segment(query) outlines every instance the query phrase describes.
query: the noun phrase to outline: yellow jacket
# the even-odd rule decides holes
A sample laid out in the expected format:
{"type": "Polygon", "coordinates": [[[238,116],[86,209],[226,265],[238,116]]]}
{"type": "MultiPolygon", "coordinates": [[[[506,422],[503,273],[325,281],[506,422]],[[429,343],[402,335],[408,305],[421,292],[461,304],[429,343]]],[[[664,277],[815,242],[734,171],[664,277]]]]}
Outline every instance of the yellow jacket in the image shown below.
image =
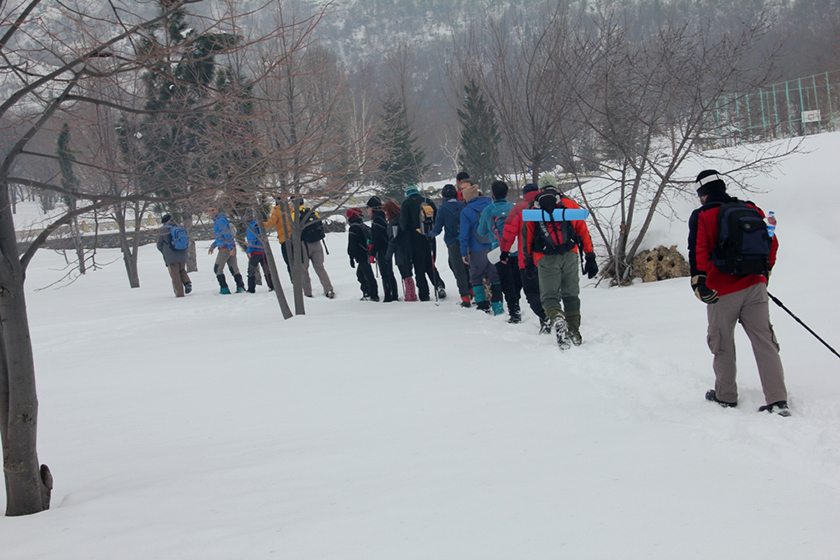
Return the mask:
{"type": "Polygon", "coordinates": [[[277,205],[273,208],[268,221],[264,223],[266,231],[270,230],[271,228],[275,228],[277,232],[279,242],[284,243],[289,233],[288,227],[286,226],[281,207],[277,205]]]}

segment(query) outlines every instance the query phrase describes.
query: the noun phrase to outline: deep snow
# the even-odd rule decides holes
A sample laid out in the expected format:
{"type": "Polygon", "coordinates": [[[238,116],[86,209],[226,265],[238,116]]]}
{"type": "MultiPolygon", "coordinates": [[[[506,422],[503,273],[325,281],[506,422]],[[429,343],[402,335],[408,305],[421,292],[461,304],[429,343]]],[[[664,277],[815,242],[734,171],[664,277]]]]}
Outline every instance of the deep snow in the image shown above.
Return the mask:
{"type": "MultiPolygon", "coordinates": [[[[668,559],[837,558],[840,552],[840,361],[781,310],[771,304],[771,315],[781,344],[793,418],[756,413],[762,393],[748,341],[738,332],[740,407],[726,411],[702,399],[713,382],[711,356],[705,344],[705,310],[683,279],[610,290],[587,280],[582,294],[584,346],[560,353],[550,337],[540,337],[532,314],[519,326],[457,307],[455,302],[378,304],[361,301],[353,270],[347,265],[345,234],[329,234],[327,266],[339,296],[333,301],[320,296],[307,301],[307,315],[283,322],[272,294],[218,296],[205,243],[199,244],[200,272],[193,274],[195,293],[176,301],[159,254],[151,244],[140,251],[141,289],[129,290],[118,251],[99,251],[99,262],[115,261],[65,287],[40,290],[62,276],[63,256],[41,250],[29,268],[27,288],[40,398],[39,455],[56,476],[52,510],[34,516],[0,519],[0,556],[5,560],[67,559],[442,558],[623,558],[668,559]]],[[[840,346],[836,290],[839,264],[840,133],[807,138],[803,152],[788,158],[774,177],[757,177],[753,201],[777,214],[781,249],[769,289],[836,348],[840,346]]],[[[658,221],[649,243],[685,246],[686,222],[695,200],[676,202],[677,222],[658,221]]],[[[444,269],[446,284],[454,291],[454,278],[444,269]]]]}

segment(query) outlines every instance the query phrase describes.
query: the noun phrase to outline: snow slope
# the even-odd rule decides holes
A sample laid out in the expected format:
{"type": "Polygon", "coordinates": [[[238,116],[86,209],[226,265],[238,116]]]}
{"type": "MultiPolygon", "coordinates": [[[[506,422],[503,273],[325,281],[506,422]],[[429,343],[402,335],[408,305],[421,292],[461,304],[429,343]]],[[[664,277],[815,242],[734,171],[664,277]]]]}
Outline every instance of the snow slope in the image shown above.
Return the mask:
{"type": "MultiPolygon", "coordinates": [[[[611,290],[586,282],[582,293],[585,345],[560,354],[550,337],[538,337],[535,316],[517,327],[454,304],[358,302],[359,290],[345,253],[346,235],[330,234],[327,264],[339,297],[307,300],[307,315],[283,322],[274,298],[263,288],[254,295],[218,296],[204,242],[193,295],[176,301],[160,257],[152,245],[140,251],[142,289],[129,290],[117,251],[99,251],[99,261],[117,261],[65,287],[38,290],[62,276],[62,256],[42,250],[31,264],[27,285],[40,397],[39,455],[56,476],[52,510],[34,516],[0,519],[0,556],[3,560],[74,559],[163,559],[626,558],[667,559],[838,558],[840,539],[840,361],[780,309],[771,310],[786,369],[793,418],[755,413],[764,402],[747,339],[739,332],[741,405],[728,411],[702,400],[712,382],[711,357],[705,344],[705,310],[684,279],[611,290]]],[[[840,258],[834,215],[840,207],[840,133],[806,139],[806,152],[790,157],[775,177],[760,177],[753,200],[778,215],[781,250],[769,289],[829,342],[840,348],[836,289],[840,258]]],[[[676,209],[682,221],[657,223],[654,238],[685,247],[685,221],[695,202],[689,199],[676,209]]]]}

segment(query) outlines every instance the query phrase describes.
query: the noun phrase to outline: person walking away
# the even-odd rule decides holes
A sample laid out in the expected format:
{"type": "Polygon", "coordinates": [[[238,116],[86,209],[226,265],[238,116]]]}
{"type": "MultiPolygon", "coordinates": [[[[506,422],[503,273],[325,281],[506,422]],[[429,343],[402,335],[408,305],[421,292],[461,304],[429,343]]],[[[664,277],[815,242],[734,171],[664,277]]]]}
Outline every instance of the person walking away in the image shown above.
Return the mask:
{"type": "MultiPolygon", "coordinates": [[[[525,221],[526,240],[521,250],[527,251],[526,262],[530,259],[537,267],[542,305],[554,329],[558,345],[562,349],[568,349],[572,344],[579,346],[583,342],[581,332],[580,292],[578,264],[579,257],[578,244],[582,245],[586,258],[585,271],[590,279],[599,272],[588,228],[583,220],[562,221],[558,222],[544,220],[539,222],[525,221]]],[[[543,210],[545,215],[549,215],[555,208],[578,209],[577,202],[559,193],[556,178],[550,174],[543,174],[539,180],[540,192],[536,198],[534,207],[543,210]]]]}
{"type": "Polygon", "coordinates": [[[262,232],[260,227],[260,223],[256,220],[252,220],[246,227],[246,251],[249,257],[248,262],[247,276],[248,284],[247,291],[252,294],[255,293],[259,271],[261,265],[263,272],[269,291],[273,291],[274,288],[265,253],[265,249],[262,240],[262,232]]]}
{"type": "Polygon", "coordinates": [[[443,187],[441,193],[445,200],[437,212],[434,227],[428,235],[433,238],[444,232],[444,243],[447,247],[449,267],[455,277],[462,307],[470,307],[470,288],[468,268],[462,261],[461,256],[459,236],[460,220],[460,214],[466,204],[458,199],[458,192],[454,185],[448,184],[443,187]]]}
{"type": "Polygon", "coordinates": [[[159,230],[156,245],[158,250],[162,253],[165,264],[169,272],[174,292],[176,297],[183,297],[192,291],[192,285],[186,269],[189,244],[185,230],[171,219],[170,214],[165,214],[161,219],[162,226],[159,230]]]}
{"type": "Polygon", "coordinates": [[[346,211],[346,216],[349,224],[348,243],[347,250],[351,267],[356,269],[356,275],[363,295],[362,300],[379,301],[378,286],[371,267],[371,257],[369,249],[370,245],[371,231],[369,227],[363,223],[363,215],[360,208],[351,208],[346,211]]]}
{"type": "Polygon", "coordinates": [[[412,185],[406,189],[406,199],[401,207],[400,220],[400,229],[408,239],[407,243],[410,248],[411,261],[414,268],[415,278],[419,301],[430,301],[430,288],[426,276],[430,279],[433,288],[437,290],[439,298],[443,299],[445,295],[445,286],[434,268],[433,257],[433,248],[427,235],[433,227],[435,216],[437,209],[432,201],[422,196],[416,186],[412,185]]]}
{"type": "MultiPolygon", "coordinates": [[[[500,262],[507,262],[515,245],[518,249],[523,246],[522,225],[522,210],[532,207],[539,190],[537,184],[529,183],[523,186],[523,200],[514,205],[506,219],[503,234],[500,243],[500,262]]],[[[548,320],[541,302],[538,274],[536,265],[531,261],[526,263],[525,259],[526,251],[519,250],[514,262],[518,263],[518,272],[520,276],[522,289],[530,308],[540,321],[540,334],[551,334],[551,324],[548,320]]]]}
{"type": "Polygon", "coordinates": [[[412,274],[412,265],[410,252],[409,237],[400,227],[401,208],[396,202],[388,201],[383,205],[383,211],[385,212],[388,226],[388,233],[389,243],[386,257],[389,261],[393,259],[399,271],[404,287],[404,301],[409,302],[418,301],[415,283],[412,274]]]}
{"type": "Polygon", "coordinates": [[[230,222],[225,213],[221,212],[215,207],[210,207],[207,212],[213,220],[215,239],[208,251],[211,256],[215,249],[219,249],[214,265],[214,271],[220,287],[220,293],[226,295],[231,293],[225,278],[224,267],[227,266],[234,279],[237,294],[245,291],[243,280],[238,265],[236,257],[236,246],[230,222]]]}
{"type": "Polygon", "coordinates": [[[490,197],[478,197],[479,185],[470,185],[461,191],[466,204],[460,215],[459,235],[460,249],[463,262],[469,265],[471,283],[477,308],[488,313],[498,315],[503,313],[502,295],[500,283],[496,268],[488,260],[487,255],[492,247],[488,237],[479,236],[477,232],[479,219],[482,211],[491,205],[490,197]],[[486,277],[491,286],[490,302],[488,300],[483,281],[486,277]]]}
{"type": "MultiPolygon", "coordinates": [[[[508,185],[502,181],[494,181],[491,186],[491,191],[493,198],[493,203],[485,208],[481,214],[477,231],[479,236],[490,237],[493,250],[499,247],[506,221],[514,205],[507,201],[508,185]]],[[[514,324],[521,323],[520,302],[522,283],[518,265],[518,252],[513,252],[515,259],[507,259],[493,263],[497,271],[505,301],[507,304],[509,316],[508,322],[514,324]]]]}
{"type": "Polygon", "coordinates": [[[298,219],[302,221],[301,240],[301,256],[304,296],[313,297],[309,267],[310,261],[324,290],[325,297],[332,299],[336,296],[329,276],[325,268],[325,252],[323,244],[325,237],[324,225],[318,213],[307,208],[301,199],[298,211],[298,219]]]}
{"type": "Polygon", "coordinates": [[[270,231],[273,227],[276,231],[283,259],[286,265],[287,270],[291,280],[293,280],[290,264],[290,257],[288,253],[286,241],[290,238],[291,233],[289,227],[283,214],[283,207],[284,203],[280,197],[277,196],[275,205],[269,217],[268,221],[264,222],[264,227],[266,232],[270,231]]]}
{"type": "Polygon", "coordinates": [[[757,365],[765,400],[759,411],[775,412],[783,416],[790,416],[783,368],[778,345],[769,316],[767,281],[776,259],[778,240],[775,234],[771,239],[767,234],[763,211],[750,201],[741,201],[727,194],[725,181],[715,169],[701,171],[696,180],[697,193],[702,205],[690,215],[688,247],[692,289],[699,300],[707,305],[708,345],[713,355],[713,369],[715,376],[715,387],[706,393],[706,399],[725,407],[736,407],[738,400],[736,379],[735,326],[740,322],[750,340],[757,365]]]}
{"type": "Polygon", "coordinates": [[[392,259],[388,257],[388,247],[389,243],[388,232],[388,221],[382,207],[381,198],[374,196],[367,201],[367,208],[371,218],[371,246],[370,251],[375,260],[382,278],[383,292],[383,303],[398,301],[398,293],[397,282],[393,270],[392,259]]]}

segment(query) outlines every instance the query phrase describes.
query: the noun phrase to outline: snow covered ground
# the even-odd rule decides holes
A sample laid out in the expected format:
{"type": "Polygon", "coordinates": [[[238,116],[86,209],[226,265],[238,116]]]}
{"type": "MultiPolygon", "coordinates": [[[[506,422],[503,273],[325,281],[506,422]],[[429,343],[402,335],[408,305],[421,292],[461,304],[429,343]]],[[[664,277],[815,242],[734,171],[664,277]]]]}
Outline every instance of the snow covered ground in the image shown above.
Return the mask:
{"type": "MultiPolygon", "coordinates": [[[[218,296],[204,242],[193,295],[176,301],[160,256],[152,245],[140,250],[142,288],[130,291],[117,251],[99,251],[99,261],[115,261],[65,287],[39,290],[62,276],[63,256],[42,250],[31,264],[27,282],[40,397],[39,455],[56,476],[52,510],[33,516],[0,519],[0,556],[3,560],[72,559],[447,559],[618,558],[671,559],[838,558],[840,539],[840,361],[778,307],[771,310],[786,369],[793,418],[756,413],[763,399],[747,338],[738,333],[740,406],[727,411],[705,401],[702,394],[712,385],[711,356],[705,344],[705,310],[684,279],[611,290],[586,281],[582,295],[585,345],[561,354],[550,337],[540,337],[532,314],[518,327],[454,304],[358,302],[360,292],[346,257],[344,234],[330,234],[327,264],[339,297],[307,300],[307,315],[283,322],[273,296],[262,287],[255,295],[218,296]]],[[[775,176],[756,179],[754,201],[778,215],[781,249],[769,290],[836,348],[840,348],[838,320],[840,133],[808,138],[803,153],[790,157],[775,176]]],[[[694,199],[677,206],[681,221],[657,224],[652,240],[685,248],[686,224],[694,199]]],[[[443,276],[454,293],[454,280],[447,269],[443,276]]]]}

